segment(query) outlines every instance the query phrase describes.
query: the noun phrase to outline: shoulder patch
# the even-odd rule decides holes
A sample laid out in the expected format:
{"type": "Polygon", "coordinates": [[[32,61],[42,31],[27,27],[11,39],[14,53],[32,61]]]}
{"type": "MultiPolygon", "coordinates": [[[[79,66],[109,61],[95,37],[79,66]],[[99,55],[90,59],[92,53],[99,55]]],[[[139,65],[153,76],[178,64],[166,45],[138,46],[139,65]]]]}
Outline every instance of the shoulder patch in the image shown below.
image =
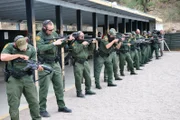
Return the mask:
{"type": "Polygon", "coordinates": [[[7,44],[3,47],[5,48],[9,45],[7,44]]]}
{"type": "Polygon", "coordinates": [[[40,36],[36,36],[36,41],[39,41],[41,39],[40,36]]]}
{"type": "Polygon", "coordinates": [[[106,36],[105,35],[103,39],[106,41],[108,41],[108,37],[106,36]]]}
{"type": "Polygon", "coordinates": [[[74,43],[71,45],[74,46],[76,44],[74,43]]]}
{"type": "Polygon", "coordinates": [[[48,42],[51,43],[52,43],[56,41],[55,38],[53,41],[53,39],[48,42]]]}

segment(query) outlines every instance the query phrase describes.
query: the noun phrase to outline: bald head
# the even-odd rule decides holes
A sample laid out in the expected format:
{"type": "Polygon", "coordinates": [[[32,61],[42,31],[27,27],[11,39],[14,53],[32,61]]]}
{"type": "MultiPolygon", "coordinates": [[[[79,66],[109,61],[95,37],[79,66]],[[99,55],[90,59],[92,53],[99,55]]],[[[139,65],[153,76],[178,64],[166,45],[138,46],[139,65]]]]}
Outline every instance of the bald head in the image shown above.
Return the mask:
{"type": "Polygon", "coordinates": [[[43,23],[43,29],[44,29],[46,34],[49,35],[51,35],[53,30],[54,30],[54,25],[52,21],[50,20],[45,20],[43,23]]]}
{"type": "Polygon", "coordinates": [[[159,33],[164,34],[164,31],[162,30],[159,31],[161,32],[159,33]]]}
{"type": "Polygon", "coordinates": [[[80,40],[84,40],[84,33],[82,31],[78,31],[79,33],[78,39],[80,40]]]}
{"type": "Polygon", "coordinates": [[[140,34],[140,30],[138,28],[136,31],[136,34],[140,34]]]}

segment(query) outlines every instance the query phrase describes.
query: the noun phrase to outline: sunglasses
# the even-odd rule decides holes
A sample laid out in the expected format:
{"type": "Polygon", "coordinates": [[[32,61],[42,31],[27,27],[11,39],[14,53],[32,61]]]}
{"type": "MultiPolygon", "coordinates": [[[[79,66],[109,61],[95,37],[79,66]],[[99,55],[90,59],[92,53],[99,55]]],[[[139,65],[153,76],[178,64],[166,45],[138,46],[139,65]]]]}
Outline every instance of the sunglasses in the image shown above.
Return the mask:
{"type": "Polygon", "coordinates": [[[50,30],[48,29],[46,30],[51,32],[55,29],[52,29],[50,30]]]}
{"type": "Polygon", "coordinates": [[[83,35],[79,35],[79,38],[84,38],[84,36],[83,35]]]}

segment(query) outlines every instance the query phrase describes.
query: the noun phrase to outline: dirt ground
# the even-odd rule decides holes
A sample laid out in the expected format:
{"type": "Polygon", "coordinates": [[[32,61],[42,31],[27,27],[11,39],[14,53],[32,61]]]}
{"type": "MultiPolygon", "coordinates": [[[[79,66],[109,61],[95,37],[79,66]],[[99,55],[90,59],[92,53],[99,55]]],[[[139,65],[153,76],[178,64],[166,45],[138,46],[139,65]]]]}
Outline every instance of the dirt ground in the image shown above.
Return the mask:
{"type": "MultiPolygon", "coordinates": [[[[84,98],[77,98],[75,93],[75,89],[72,89],[66,92],[65,93],[65,98],[66,106],[72,109],[74,111],[71,113],[58,113],[57,108],[55,96],[48,100],[48,111],[52,116],[49,118],[43,118],[43,120],[180,120],[180,78],[179,80],[180,72],[180,52],[166,52],[163,57],[159,60],[154,60],[148,64],[143,67],[141,71],[137,71],[138,75],[132,76],[126,71],[125,76],[122,81],[114,81],[119,86],[115,87],[107,87],[107,83],[105,83],[101,80],[102,90],[95,89],[94,80],[92,83],[92,90],[96,92],[96,95],[91,96],[87,96],[84,98]]],[[[21,120],[31,120],[28,109],[21,111],[20,116],[21,120]]],[[[4,120],[10,120],[8,118],[4,120]]]]}

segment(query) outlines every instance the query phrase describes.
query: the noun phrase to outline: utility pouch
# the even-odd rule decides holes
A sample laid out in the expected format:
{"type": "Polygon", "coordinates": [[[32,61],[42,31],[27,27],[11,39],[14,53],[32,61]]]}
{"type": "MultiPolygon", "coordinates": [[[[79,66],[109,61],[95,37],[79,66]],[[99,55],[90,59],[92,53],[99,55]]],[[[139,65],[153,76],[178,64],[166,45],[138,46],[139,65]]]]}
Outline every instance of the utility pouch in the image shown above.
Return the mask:
{"type": "Polygon", "coordinates": [[[19,79],[28,74],[26,73],[28,72],[20,71],[12,70],[11,72],[10,70],[10,75],[13,75],[11,76],[17,79],[19,79]]]}

